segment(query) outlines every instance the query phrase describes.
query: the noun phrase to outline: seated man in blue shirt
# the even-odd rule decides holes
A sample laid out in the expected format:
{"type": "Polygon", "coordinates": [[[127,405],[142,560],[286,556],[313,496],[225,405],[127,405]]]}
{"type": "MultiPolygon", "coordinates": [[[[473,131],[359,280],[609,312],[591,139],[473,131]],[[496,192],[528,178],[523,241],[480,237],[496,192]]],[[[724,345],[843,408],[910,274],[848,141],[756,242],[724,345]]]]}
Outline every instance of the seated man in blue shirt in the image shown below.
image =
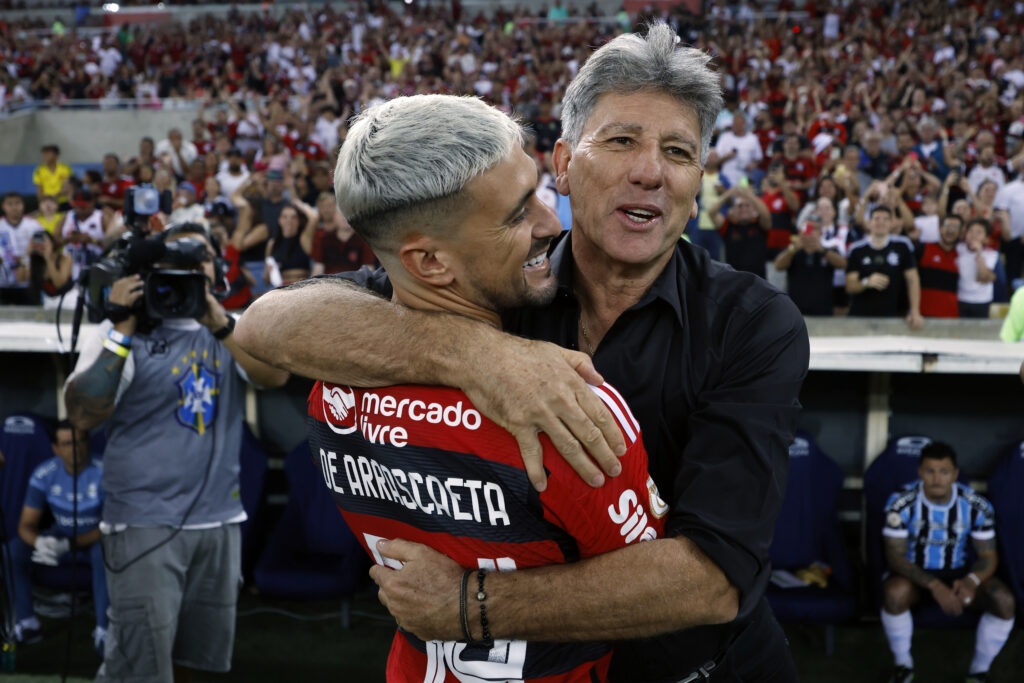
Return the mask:
{"type": "Polygon", "coordinates": [[[73,434],[70,423],[65,420],[58,424],[51,442],[56,456],[42,463],[34,470],[30,479],[18,527],[18,537],[10,541],[16,617],[15,633],[18,641],[28,644],[41,640],[40,624],[34,613],[30,578],[32,562],[53,566],[74,561],[89,562],[92,572],[92,584],[97,625],[93,635],[96,646],[100,647],[106,634],[108,597],[102,552],[98,541],[100,536],[99,525],[103,500],[101,484],[102,469],[100,464],[90,460],[88,432],[79,431],[73,434]],[[40,529],[43,513],[48,507],[55,523],[45,531],[40,529]],[[74,524],[74,506],[76,455],[77,459],[77,529],[74,524]]]}

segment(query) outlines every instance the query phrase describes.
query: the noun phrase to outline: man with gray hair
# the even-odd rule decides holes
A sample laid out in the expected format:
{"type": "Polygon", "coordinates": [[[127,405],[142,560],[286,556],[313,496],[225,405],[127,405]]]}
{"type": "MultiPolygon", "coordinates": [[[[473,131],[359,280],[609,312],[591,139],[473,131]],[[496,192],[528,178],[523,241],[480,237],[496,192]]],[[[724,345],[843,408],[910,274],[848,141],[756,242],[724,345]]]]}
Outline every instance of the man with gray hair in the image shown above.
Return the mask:
{"type": "MultiPolygon", "coordinates": [[[[623,473],[601,489],[590,489],[545,440],[551,486],[540,494],[531,487],[513,435],[481,416],[467,396],[455,388],[406,384],[364,389],[320,381],[311,392],[308,421],[310,450],[321,463],[325,483],[353,532],[374,559],[383,562],[376,540],[399,537],[428,545],[464,567],[460,598],[461,639],[423,641],[407,630],[397,633],[388,660],[388,680],[440,680],[448,670],[460,680],[606,680],[612,652],[609,643],[494,641],[488,631],[483,600],[465,600],[468,581],[473,580],[473,597],[482,591],[488,572],[572,561],[661,536],[666,508],[647,473],[647,458],[634,418],[610,385],[591,386],[597,397],[618,409],[619,426],[630,448],[622,459],[623,473]],[[382,475],[374,488],[349,477],[367,465],[382,475]],[[635,512],[641,520],[622,533],[623,524],[635,512]],[[387,407],[389,401],[404,407],[396,411],[387,407]]],[[[548,246],[562,229],[553,211],[536,195],[537,167],[523,149],[523,130],[508,116],[476,99],[441,95],[401,97],[369,109],[354,122],[340,155],[335,176],[338,203],[360,235],[369,241],[388,274],[395,300],[415,311],[453,312],[501,328],[501,312],[521,306],[549,304],[558,286],[547,257],[548,246]]]]}
{"type": "MultiPolygon", "coordinates": [[[[668,26],[656,23],[645,36],[620,35],[591,56],[568,89],[563,104],[563,136],[552,151],[557,189],[572,202],[573,227],[548,253],[558,284],[554,301],[546,307],[519,309],[503,316],[504,329],[531,339],[516,337],[459,316],[416,312],[362,293],[333,279],[264,296],[242,317],[236,335],[249,351],[297,373],[361,387],[408,382],[461,387],[479,410],[516,435],[533,485],[543,491],[552,458],[542,460],[536,432],[545,431],[564,458],[594,487],[620,473],[624,442],[615,421],[579,374],[595,368],[621,391],[640,424],[652,478],[670,506],[665,537],[576,562],[486,575],[487,619],[492,637],[532,641],[617,640],[610,679],[635,683],[687,680],[791,681],[797,677],[784,638],[763,596],[770,571],[769,548],[782,497],[809,349],[804,322],[790,299],[751,274],[738,273],[680,239],[688,219],[697,215],[696,198],[716,116],[722,104],[719,79],[702,52],[681,46],[668,26]]],[[[405,630],[423,639],[462,639],[459,605],[461,566],[432,549],[397,538],[376,546],[389,565],[370,570],[384,603],[405,630]]]]}

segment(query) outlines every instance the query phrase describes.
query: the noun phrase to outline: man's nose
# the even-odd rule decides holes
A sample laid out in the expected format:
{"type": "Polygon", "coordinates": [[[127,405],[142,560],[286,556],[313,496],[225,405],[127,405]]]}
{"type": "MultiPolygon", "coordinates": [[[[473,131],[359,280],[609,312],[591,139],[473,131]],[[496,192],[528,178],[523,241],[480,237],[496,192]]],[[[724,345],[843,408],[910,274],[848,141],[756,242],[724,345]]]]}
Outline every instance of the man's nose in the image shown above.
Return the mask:
{"type": "Polygon", "coordinates": [[[655,144],[640,146],[633,156],[629,174],[629,179],[631,183],[639,185],[647,189],[655,189],[661,186],[663,179],[663,160],[660,148],[655,144]]]}

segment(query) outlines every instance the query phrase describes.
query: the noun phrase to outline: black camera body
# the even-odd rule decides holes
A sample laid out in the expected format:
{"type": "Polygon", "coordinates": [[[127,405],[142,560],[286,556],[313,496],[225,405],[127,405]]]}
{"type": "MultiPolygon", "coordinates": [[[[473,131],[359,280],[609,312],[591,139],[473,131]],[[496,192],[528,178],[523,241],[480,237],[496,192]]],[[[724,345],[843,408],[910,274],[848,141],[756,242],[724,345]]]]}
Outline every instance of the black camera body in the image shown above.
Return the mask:
{"type": "Polygon", "coordinates": [[[209,239],[216,253],[214,291],[222,276],[223,264],[219,258],[219,247],[203,226],[187,223],[172,226],[153,236],[148,236],[149,219],[159,212],[171,214],[173,197],[169,190],[160,191],[151,186],[137,186],[126,189],[124,205],[124,220],[129,229],[82,277],[87,288],[88,318],[93,323],[108,319],[116,321],[133,314],[137,316],[140,330],[155,328],[160,320],[171,318],[200,318],[206,311],[206,277],[200,266],[209,259],[207,245],[193,233],[201,233],[209,239]],[[118,279],[135,274],[141,275],[144,283],[143,295],[132,308],[110,304],[109,297],[111,288],[118,279]],[[167,242],[167,236],[185,233],[183,239],[167,242]]]}
{"type": "Polygon", "coordinates": [[[90,322],[98,322],[108,318],[116,321],[130,314],[138,315],[140,327],[152,328],[161,320],[169,318],[200,318],[206,311],[206,275],[199,268],[210,258],[206,243],[197,237],[185,237],[172,242],[165,242],[164,233],[148,238],[135,230],[122,236],[107,255],[91,267],[88,278],[88,313],[90,322]],[[129,309],[109,303],[109,295],[116,280],[134,274],[142,275],[144,285],[143,295],[135,305],[129,309]]]}

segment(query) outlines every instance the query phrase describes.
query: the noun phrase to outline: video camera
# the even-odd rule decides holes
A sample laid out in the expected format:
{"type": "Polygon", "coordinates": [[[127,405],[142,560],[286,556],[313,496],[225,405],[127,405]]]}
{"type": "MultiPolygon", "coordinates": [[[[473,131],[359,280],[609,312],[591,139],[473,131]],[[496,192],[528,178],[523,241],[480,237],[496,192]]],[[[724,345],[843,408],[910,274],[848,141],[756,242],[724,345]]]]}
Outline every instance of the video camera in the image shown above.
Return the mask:
{"type": "Polygon", "coordinates": [[[206,311],[206,278],[203,272],[195,270],[209,258],[206,244],[196,236],[168,242],[167,237],[177,234],[203,233],[209,239],[216,253],[214,291],[219,290],[224,268],[219,256],[219,246],[202,225],[191,223],[173,225],[153,236],[147,236],[149,219],[158,212],[170,213],[172,209],[172,196],[169,190],[160,191],[148,186],[128,188],[125,193],[124,212],[125,222],[129,229],[88,271],[84,279],[88,294],[88,317],[91,322],[99,322],[108,318],[115,322],[133,314],[137,315],[140,329],[153,329],[162,318],[200,318],[206,311]],[[133,274],[142,275],[144,283],[143,297],[130,308],[109,303],[110,290],[117,280],[133,274]]]}
{"type": "Polygon", "coordinates": [[[88,313],[90,322],[99,322],[108,318],[115,322],[132,314],[138,315],[141,327],[155,328],[157,321],[168,318],[199,318],[206,312],[206,275],[195,269],[209,259],[207,244],[197,237],[187,237],[171,242],[166,242],[166,236],[178,230],[186,234],[192,226],[203,232],[202,226],[185,223],[149,238],[134,230],[123,235],[108,254],[90,267],[88,278],[88,313]],[[133,274],[141,275],[144,283],[143,296],[130,309],[109,302],[110,289],[117,280],[133,274]]]}

